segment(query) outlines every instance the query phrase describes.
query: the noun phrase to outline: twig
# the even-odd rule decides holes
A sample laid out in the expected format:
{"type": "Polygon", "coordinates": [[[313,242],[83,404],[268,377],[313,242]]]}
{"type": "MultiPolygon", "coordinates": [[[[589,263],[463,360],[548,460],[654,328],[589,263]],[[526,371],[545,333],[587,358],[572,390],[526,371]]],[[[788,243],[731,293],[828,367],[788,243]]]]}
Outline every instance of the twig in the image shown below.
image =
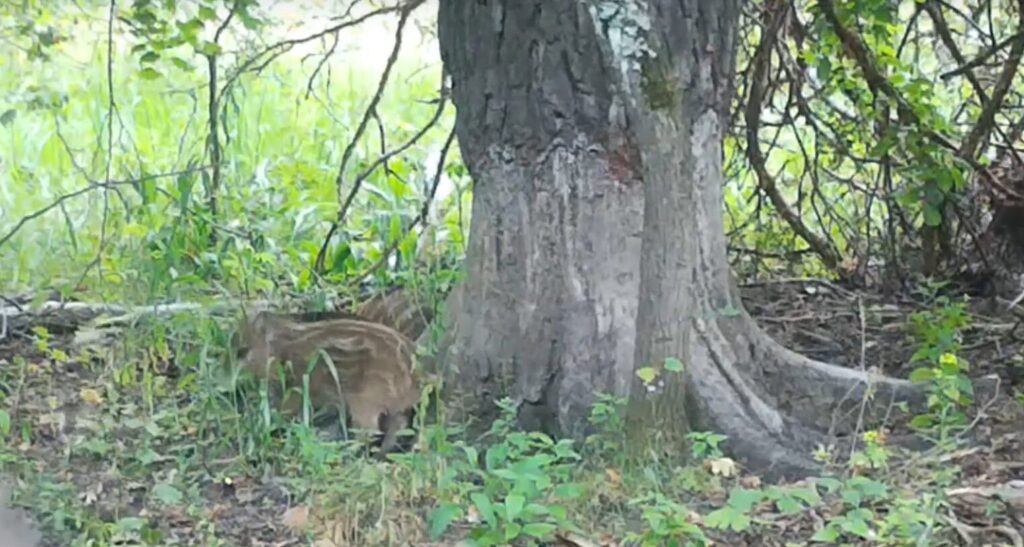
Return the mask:
{"type": "Polygon", "coordinates": [[[947,72],[940,75],[940,79],[947,80],[965,73],[983,64],[990,58],[999,51],[1024,36],[1024,29],[1019,31],[992,46],[980,54],[974,59],[953,70],[947,72]]]}
{"type": "Polygon", "coordinates": [[[66,202],[94,190],[101,189],[111,189],[127,185],[133,185],[146,181],[169,177],[175,177],[190,173],[207,168],[209,166],[198,167],[198,168],[181,171],[165,173],[125,180],[115,180],[107,182],[91,181],[84,187],[58,197],[55,201],[37,210],[22,217],[0,240],[0,248],[6,243],[27,223],[46,214],[66,202]]]}
{"type": "Polygon", "coordinates": [[[960,152],[963,157],[974,158],[978,146],[989,134],[995,121],[995,115],[1001,107],[1016,74],[1024,51],[1024,0],[1018,0],[1019,29],[1009,54],[1003,65],[1002,72],[994,88],[990,99],[980,114],[976,123],[962,144],[960,152]]]}
{"type": "Polygon", "coordinates": [[[769,198],[775,208],[795,232],[818,254],[829,269],[836,270],[841,261],[839,254],[832,244],[810,230],[799,216],[792,210],[778,190],[774,177],[768,172],[758,139],[761,111],[765,92],[764,88],[770,64],[771,54],[776,38],[782,27],[789,5],[781,0],[777,0],[765,9],[770,17],[752,61],[753,69],[749,86],[749,96],[745,113],[747,154],[757,176],[759,186],[769,198]]]}
{"type": "Polygon", "coordinates": [[[396,12],[403,8],[399,6],[391,6],[378,9],[351,20],[337,24],[301,38],[284,40],[271,45],[251,57],[238,68],[225,83],[220,92],[217,102],[222,103],[225,96],[243,74],[251,70],[260,71],[275,59],[288,51],[295,46],[319,39],[329,34],[338,32],[346,28],[356,26],[372,18],[396,12]],[[264,61],[260,62],[264,56],[268,56],[264,61]]]}
{"type": "Polygon", "coordinates": [[[357,178],[346,199],[342,199],[344,175],[356,145],[364,133],[369,121],[374,115],[398,56],[402,43],[403,31],[411,12],[424,0],[416,0],[403,8],[396,28],[394,44],[381,75],[377,88],[358,125],[354,135],[345,149],[336,175],[335,182],[338,200],[342,204],[335,220],[328,231],[314,264],[314,271],[322,274],[327,249],[334,234],[343,222],[348,209],[361,187],[362,180],[357,178]]]}
{"type": "Polygon", "coordinates": [[[314,268],[317,273],[322,273],[327,250],[330,242],[334,235],[341,226],[354,199],[363,182],[382,164],[411,147],[423,137],[428,131],[434,127],[440,118],[447,103],[447,92],[442,89],[437,108],[431,120],[407,141],[397,148],[381,156],[372,164],[357,176],[354,182],[353,187],[342,206],[336,219],[332,224],[317,255],[314,268]]]}
{"type": "MultiPolygon", "coordinates": [[[[410,232],[421,222],[425,224],[429,212],[429,208],[436,194],[441,178],[449,149],[455,138],[456,133],[453,127],[449,134],[441,151],[440,156],[429,193],[422,207],[420,212],[410,225],[406,233],[410,232]]],[[[378,270],[379,270],[397,248],[400,243],[401,237],[392,242],[389,247],[376,262],[348,283],[350,287],[354,287],[378,270]]]]}

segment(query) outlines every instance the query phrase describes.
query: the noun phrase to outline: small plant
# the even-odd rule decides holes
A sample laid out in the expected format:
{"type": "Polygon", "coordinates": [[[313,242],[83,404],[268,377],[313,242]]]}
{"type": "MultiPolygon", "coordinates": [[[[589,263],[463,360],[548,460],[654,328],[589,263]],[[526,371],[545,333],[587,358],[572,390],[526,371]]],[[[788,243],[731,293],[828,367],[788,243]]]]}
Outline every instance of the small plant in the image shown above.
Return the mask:
{"type": "Polygon", "coordinates": [[[912,331],[921,345],[911,358],[911,362],[925,364],[911,372],[910,378],[913,382],[927,384],[929,393],[928,402],[929,412],[915,417],[911,425],[919,430],[936,432],[941,441],[946,441],[952,431],[964,426],[967,420],[963,409],[972,403],[973,389],[969,378],[964,373],[968,368],[968,362],[956,356],[961,348],[962,331],[969,326],[970,320],[963,303],[950,303],[948,299],[939,298],[939,309],[915,313],[911,318],[912,331]]]}
{"type": "Polygon", "coordinates": [[[850,465],[854,471],[865,469],[879,470],[887,467],[890,454],[884,444],[884,434],[878,431],[867,431],[861,436],[865,444],[863,450],[857,451],[850,455],[850,465]]]}
{"type": "Polygon", "coordinates": [[[726,505],[708,514],[705,521],[708,526],[725,530],[730,529],[737,532],[741,532],[750,528],[752,522],[749,515],[756,505],[765,500],[765,492],[756,489],[736,488],[731,491],[726,505]]]}
{"type": "Polygon", "coordinates": [[[719,447],[720,443],[728,438],[723,435],[711,432],[703,432],[695,431],[687,433],[686,437],[690,442],[690,449],[692,458],[697,461],[708,459],[715,459],[723,457],[723,454],[719,447]]]}
{"type": "Polygon", "coordinates": [[[598,395],[597,401],[593,405],[588,419],[595,432],[587,437],[585,445],[593,451],[592,456],[612,455],[621,459],[625,428],[623,419],[626,399],[602,393],[598,395]]]}
{"type": "Polygon", "coordinates": [[[513,430],[516,406],[508,399],[498,402],[502,414],[492,425],[489,435],[499,440],[485,451],[483,469],[479,467],[477,451],[470,447],[464,447],[468,465],[460,467],[461,480],[451,481],[457,493],[454,501],[440,505],[430,516],[431,535],[438,538],[457,518],[470,517],[481,522],[470,532],[469,539],[478,546],[506,545],[518,540],[533,544],[549,540],[557,529],[575,530],[576,526],[569,520],[567,507],[561,502],[579,498],[583,489],[572,480],[574,461],[581,459],[568,439],[556,442],[543,433],[513,430]]]}
{"type": "Polygon", "coordinates": [[[875,540],[878,536],[874,521],[875,515],[869,505],[871,501],[880,502],[888,501],[889,489],[884,483],[864,477],[853,477],[844,482],[833,478],[820,478],[817,483],[831,493],[838,494],[847,510],[829,519],[825,526],[813,535],[811,540],[826,543],[836,543],[845,537],[855,537],[864,540],[875,540]]]}
{"type": "Polygon", "coordinates": [[[627,541],[636,542],[643,547],[665,546],[676,547],[702,547],[708,543],[702,529],[691,521],[692,512],[685,506],[670,499],[659,493],[653,493],[631,500],[630,505],[642,507],[642,517],[647,527],[642,533],[632,532],[627,535],[627,541]]]}

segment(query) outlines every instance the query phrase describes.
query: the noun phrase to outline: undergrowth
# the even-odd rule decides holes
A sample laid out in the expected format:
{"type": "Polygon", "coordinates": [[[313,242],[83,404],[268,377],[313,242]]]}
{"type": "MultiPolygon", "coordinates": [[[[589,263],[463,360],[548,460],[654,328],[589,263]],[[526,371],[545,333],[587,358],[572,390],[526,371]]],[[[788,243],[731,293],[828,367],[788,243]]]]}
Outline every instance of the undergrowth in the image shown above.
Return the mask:
{"type": "MultiPolygon", "coordinates": [[[[793,485],[765,485],[727,456],[728,438],[711,431],[689,432],[690,459],[634,461],[625,457],[624,401],[599,394],[590,416],[593,432],[581,444],[515,429],[512,402],[496,400],[503,412],[483,439],[468,438],[462,426],[447,420],[443,402],[424,399],[417,426],[418,449],[381,463],[365,458],[359,443],[278,415],[270,403],[267,386],[224,368],[231,318],[193,311],[79,334],[78,340],[38,327],[8,356],[0,353],[0,465],[18,481],[15,502],[31,508],[58,544],[233,545],[247,538],[280,538],[281,530],[322,541],[361,545],[421,545],[458,537],[479,545],[540,544],[565,535],[618,538],[643,546],[724,544],[774,535],[792,542],[934,545],[950,539],[946,492],[961,470],[942,456],[959,447],[973,395],[961,342],[971,320],[962,303],[936,299],[934,308],[909,318],[917,346],[912,379],[928,385],[928,408],[911,423],[939,448],[912,458],[887,443],[885,430],[859,431],[857,451],[841,462],[832,446],[817,451],[832,473],[793,485]]],[[[201,67],[160,67],[166,78],[141,78],[129,37],[119,36],[112,72],[116,91],[115,151],[94,146],[110,136],[105,53],[99,18],[63,23],[69,35],[48,59],[9,49],[0,59],[0,238],[23,218],[70,192],[103,182],[117,191],[85,193],[40,216],[0,246],[0,292],[54,289],[66,296],[85,291],[90,299],[147,304],[188,299],[208,303],[244,295],[300,300],[311,309],[365,285],[413,287],[436,299],[455,280],[469,225],[469,179],[455,146],[441,166],[445,189],[433,204],[426,234],[409,230],[420,212],[453,117],[450,108],[421,142],[372,173],[327,256],[322,277],[311,273],[326,227],[337,213],[337,170],[342,152],[372,94],[378,67],[360,67],[354,54],[343,63],[344,77],[317,80],[308,99],[305,85],[317,64],[292,57],[239,80],[225,123],[225,178],[215,216],[204,197],[205,178],[194,168],[207,162],[202,111],[207,99],[201,67]]],[[[440,80],[438,64],[400,63],[378,109],[381,126],[357,144],[345,182],[372,163],[382,147],[406,140],[429,120],[440,80]]],[[[744,195],[733,187],[727,205],[741,217],[744,195]]],[[[759,232],[757,246],[773,243],[774,229],[759,232]]]]}

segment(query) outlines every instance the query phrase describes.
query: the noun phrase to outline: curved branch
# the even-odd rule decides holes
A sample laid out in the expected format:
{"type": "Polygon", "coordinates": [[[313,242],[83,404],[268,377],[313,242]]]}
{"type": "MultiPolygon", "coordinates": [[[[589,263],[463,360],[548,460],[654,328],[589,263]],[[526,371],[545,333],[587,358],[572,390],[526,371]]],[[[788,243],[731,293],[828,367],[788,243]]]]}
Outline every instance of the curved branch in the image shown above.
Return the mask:
{"type": "Polygon", "coordinates": [[[1024,0],[1018,0],[1017,7],[1020,20],[1019,26],[1020,30],[1015,36],[1009,55],[1003,65],[1002,71],[989,100],[975,124],[961,146],[961,156],[974,158],[978,147],[990,134],[994,125],[996,114],[1001,107],[1019,67],[1024,48],[1024,0]]]}
{"type": "Polygon", "coordinates": [[[752,61],[753,68],[750,84],[749,96],[745,111],[747,154],[758,179],[759,186],[769,198],[776,209],[794,231],[798,235],[819,255],[828,268],[835,270],[841,262],[840,254],[831,243],[812,231],[788,205],[778,189],[775,179],[767,170],[758,139],[760,124],[760,116],[765,93],[765,83],[770,63],[771,54],[776,38],[782,27],[789,6],[784,2],[777,1],[766,7],[766,11],[770,16],[767,28],[763,29],[762,38],[752,61]]]}
{"type": "Polygon", "coordinates": [[[395,156],[402,153],[417,142],[432,128],[436,125],[447,103],[447,92],[442,88],[442,93],[438,101],[438,107],[430,121],[407,141],[397,148],[381,156],[372,164],[356,177],[353,186],[339,212],[338,216],[332,224],[317,255],[314,268],[315,272],[322,273],[327,249],[331,240],[343,222],[351,205],[363,182],[380,166],[395,156]]]}
{"type": "Polygon", "coordinates": [[[133,179],[90,182],[87,186],[60,196],[51,203],[37,210],[22,217],[13,228],[0,238],[0,247],[7,243],[27,223],[46,214],[52,210],[61,206],[66,202],[94,190],[103,189],[113,189],[125,186],[132,186],[142,182],[163,178],[180,176],[210,167],[204,166],[199,168],[153,175],[133,179]]]}

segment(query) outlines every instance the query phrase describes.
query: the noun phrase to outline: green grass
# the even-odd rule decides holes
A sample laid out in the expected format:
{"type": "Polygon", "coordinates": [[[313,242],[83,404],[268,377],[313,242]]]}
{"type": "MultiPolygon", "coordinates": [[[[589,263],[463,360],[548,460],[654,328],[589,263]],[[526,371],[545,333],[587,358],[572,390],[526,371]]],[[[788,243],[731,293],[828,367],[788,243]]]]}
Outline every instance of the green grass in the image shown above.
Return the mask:
{"type": "MultiPolygon", "coordinates": [[[[337,210],[335,179],[342,155],[374,90],[380,69],[340,56],[332,62],[329,86],[324,72],[309,99],[304,86],[315,66],[315,60],[300,65],[297,54],[288,54],[256,76],[242,76],[227,106],[222,195],[217,224],[227,229],[259,231],[277,247],[274,258],[285,272],[306,268],[337,210]]],[[[80,24],[72,41],[61,44],[48,61],[32,60],[10,47],[0,59],[0,112],[12,110],[17,114],[0,132],[0,198],[3,204],[0,234],[6,234],[22,216],[45,207],[62,195],[106,179],[108,104],[105,41],[100,23],[80,24]],[[41,97],[63,97],[60,108],[29,108],[25,103],[41,97]]],[[[97,291],[116,281],[120,297],[143,298],[174,296],[181,284],[157,281],[148,265],[155,257],[164,270],[175,268],[180,275],[196,266],[185,261],[191,241],[210,230],[208,223],[182,218],[182,188],[192,187],[190,209],[203,207],[202,178],[193,175],[153,179],[138,187],[120,186],[120,194],[131,205],[130,218],[114,193],[89,192],[29,223],[0,250],[0,261],[9,266],[0,282],[3,291],[72,283],[98,253],[105,198],[108,204],[104,265],[119,275],[86,279],[97,291]]],[[[207,134],[205,71],[162,67],[166,77],[150,81],[140,77],[138,61],[130,55],[128,37],[119,34],[113,70],[116,110],[110,180],[126,180],[182,171],[209,162],[203,147],[207,134]]],[[[405,223],[419,206],[429,152],[438,150],[452,123],[453,110],[450,106],[439,124],[419,144],[389,164],[404,181],[378,170],[365,184],[390,199],[373,198],[364,190],[348,226],[368,241],[359,250],[370,254],[389,241],[380,224],[400,215],[405,223]]],[[[440,67],[415,56],[399,61],[379,108],[390,148],[407,139],[433,115],[434,105],[421,103],[436,97],[440,67]]],[[[371,122],[343,177],[348,183],[379,154],[378,128],[371,122]]],[[[186,57],[197,67],[204,67],[200,57],[186,57]]],[[[458,165],[457,150],[449,156],[449,165],[458,165]]]]}

